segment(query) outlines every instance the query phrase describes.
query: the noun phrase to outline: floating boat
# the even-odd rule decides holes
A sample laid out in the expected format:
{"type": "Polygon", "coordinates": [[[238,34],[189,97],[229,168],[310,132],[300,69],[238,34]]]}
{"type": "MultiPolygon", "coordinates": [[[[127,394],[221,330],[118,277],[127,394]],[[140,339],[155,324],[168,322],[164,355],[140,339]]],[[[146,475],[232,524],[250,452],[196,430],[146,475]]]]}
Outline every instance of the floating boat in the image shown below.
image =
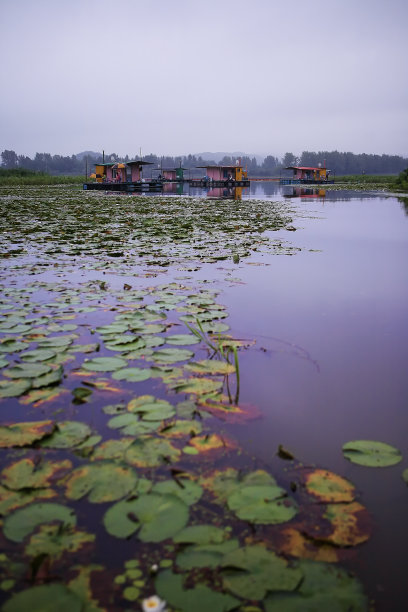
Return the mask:
{"type": "Polygon", "coordinates": [[[197,168],[203,168],[207,171],[204,177],[197,179],[190,179],[190,185],[194,186],[213,187],[240,187],[249,186],[250,182],[248,178],[247,173],[239,163],[234,165],[218,166],[219,165],[197,166],[197,168]]]}
{"type": "Polygon", "coordinates": [[[161,191],[163,184],[162,180],[158,179],[154,179],[144,180],[142,174],[144,165],[152,165],[152,162],[147,162],[138,160],[125,163],[119,162],[99,163],[95,165],[95,182],[87,182],[83,184],[83,190],[97,190],[126,192],[141,191],[161,191]]]}
{"type": "Polygon", "coordinates": [[[290,178],[284,177],[280,179],[280,184],[286,185],[307,184],[334,184],[334,179],[329,179],[331,171],[320,165],[317,167],[293,166],[286,167],[285,170],[292,170],[294,175],[290,178]]]}

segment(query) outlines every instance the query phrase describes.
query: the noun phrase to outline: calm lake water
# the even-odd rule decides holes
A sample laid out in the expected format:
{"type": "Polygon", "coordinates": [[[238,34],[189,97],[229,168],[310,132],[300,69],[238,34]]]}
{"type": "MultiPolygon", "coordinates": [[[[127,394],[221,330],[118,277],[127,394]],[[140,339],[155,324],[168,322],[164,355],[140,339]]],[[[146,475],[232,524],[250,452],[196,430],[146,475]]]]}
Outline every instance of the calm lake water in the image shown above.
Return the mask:
{"type": "MultiPolygon", "coordinates": [[[[361,501],[373,515],[375,527],[372,539],[361,546],[358,560],[351,566],[368,587],[378,610],[405,610],[408,605],[405,575],[408,534],[406,518],[408,492],[400,474],[408,465],[408,379],[406,368],[408,361],[408,327],[406,319],[408,310],[408,212],[397,198],[363,191],[336,190],[253,182],[250,187],[242,189],[242,198],[286,200],[297,205],[296,231],[290,235],[290,242],[300,250],[293,256],[255,256],[227,272],[242,281],[223,291],[222,298],[230,314],[229,323],[235,336],[256,339],[258,350],[241,357],[242,384],[241,401],[259,406],[265,417],[233,431],[242,446],[269,465],[274,466],[279,443],[289,448],[305,465],[317,465],[341,474],[355,483],[361,494],[361,501]],[[391,468],[370,469],[351,464],[342,457],[341,446],[352,439],[380,440],[397,446],[404,454],[403,463],[391,468]]],[[[222,189],[206,191],[185,187],[186,194],[234,197],[234,191],[222,189]]],[[[288,232],[283,230],[277,234],[288,241],[288,232]]]]}
{"type": "MultiPolygon", "coordinates": [[[[286,446],[305,463],[323,466],[349,478],[361,492],[361,501],[373,514],[375,525],[373,538],[362,546],[356,570],[368,586],[379,610],[405,610],[408,604],[405,576],[408,530],[406,516],[408,491],[401,478],[401,471],[408,466],[407,430],[408,378],[406,371],[408,360],[408,328],[406,320],[408,309],[408,215],[401,202],[392,197],[362,193],[326,191],[326,197],[298,197],[300,218],[293,220],[297,231],[291,235],[291,242],[303,250],[291,257],[251,258],[267,264],[267,268],[241,265],[234,274],[245,282],[224,293],[230,313],[230,325],[239,336],[257,338],[257,346],[266,348],[242,362],[243,382],[241,399],[256,403],[265,415],[264,420],[248,424],[240,442],[267,462],[271,462],[279,444],[286,446]],[[341,451],[342,444],[353,439],[377,439],[397,446],[404,454],[403,463],[391,468],[373,469],[356,466],[344,460],[341,451]]],[[[274,197],[278,186],[257,184],[251,192],[258,197],[274,197]]],[[[279,195],[284,198],[289,188],[279,195]]]]}
{"type": "MultiPolygon", "coordinates": [[[[239,353],[241,379],[240,404],[256,407],[262,416],[243,425],[222,424],[222,430],[232,435],[243,450],[273,473],[282,469],[282,460],[277,455],[278,445],[284,445],[303,465],[325,468],[343,476],[355,484],[359,500],[373,516],[373,535],[368,541],[356,547],[357,554],[345,565],[361,579],[370,598],[374,600],[376,612],[403,611],[408,605],[406,582],[406,549],[408,534],[406,517],[408,489],[400,474],[408,465],[407,423],[408,389],[408,327],[406,322],[408,309],[408,213],[402,201],[384,194],[345,190],[281,187],[277,183],[253,182],[250,187],[238,192],[198,190],[174,185],[168,195],[239,198],[287,202],[292,227],[271,232],[272,238],[287,248],[278,255],[261,248],[235,264],[231,260],[207,263],[180,272],[180,267],[171,266],[149,279],[82,269],[80,257],[72,260],[69,281],[75,283],[90,279],[106,280],[113,287],[120,288],[128,281],[134,288],[158,285],[182,278],[188,283],[205,283],[221,292],[216,300],[227,308],[229,331],[234,338],[256,340],[255,345],[239,353]],[[356,465],[343,458],[342,446],[345,442],[360,439],[379,440],[396,446],[403,453],[403,461],[394,467],[370,468],[356,465]]],[[[98,526],[98,554],[113,560],[122,558],[122,541],[112,542],[98,526]]],[[[92,403],[87,418],[105,437],[109,437],[105,416],[92,403]]],[[[8,272],[5,267],[6,283],[27,282],[26,270],[8,272]]],[[[58,271],[36,272],[32,280],[57,281],[58,271]]],[[[98,507],[83,520],[90,525],[98,524],[102,517],[98,507]]],[[[8,405],[22,421],[27,410],[12,399],[8,405]]],[[[109,314],[96,313],[93,323],[99,326],[109,314]]],[[[138,392],[149,393],[151,389],[148,381],[139,384],[138,392]]],[[[167,393],[156,384],[155,392],[165,398],[167,393]]],[[[40,418],[31,408],[30,419],[40,418]]],[[[44,290],[43,302],[51,301],[44,290]]]]}

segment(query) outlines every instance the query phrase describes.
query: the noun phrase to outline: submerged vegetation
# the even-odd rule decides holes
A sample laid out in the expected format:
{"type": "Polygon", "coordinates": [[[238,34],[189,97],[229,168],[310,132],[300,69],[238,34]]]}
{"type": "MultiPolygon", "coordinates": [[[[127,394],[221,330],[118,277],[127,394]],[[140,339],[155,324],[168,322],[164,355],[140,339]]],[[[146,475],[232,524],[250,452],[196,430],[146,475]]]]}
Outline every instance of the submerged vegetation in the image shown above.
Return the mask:
{"type": "MultiPolygon", "coordinates": [[[[295,255],[299,251],[273,231],[293,228],[293,213],[286,203],[108,195],[53,188],[2,189],[0,256],[3,260],[2,300],[0,304],[0,405],[2,409],[0,495],[3,552],[0,556],[0,586],[5,612],[27,610],[44,611],[52,600],[55,609],[90,612],[141,609],[197,611],[369,610],[368,599],[359,580],[338,565],[370,538],[373,526],[369,511],[360,503],[358,492],[351,481],[321,467],[305,466],[288,451],[280,448],[281,468],[275,473],[241,448],[230,431],[261,415],[255,406],[240,404],[240,355],[252,350],[252,338],[236,338],[229,327],[227,310],[222,301],[223,285],[205,277],[205,265],[230,266],[255,254],[295,255]]],[[[367,468],[395,465],[402,459],[399,451],[387,444],[356,439],[343,447],[345,459],[367,468]]],[[[229,285],[238,282],[228,269],[221,268],[229,285]]]]}

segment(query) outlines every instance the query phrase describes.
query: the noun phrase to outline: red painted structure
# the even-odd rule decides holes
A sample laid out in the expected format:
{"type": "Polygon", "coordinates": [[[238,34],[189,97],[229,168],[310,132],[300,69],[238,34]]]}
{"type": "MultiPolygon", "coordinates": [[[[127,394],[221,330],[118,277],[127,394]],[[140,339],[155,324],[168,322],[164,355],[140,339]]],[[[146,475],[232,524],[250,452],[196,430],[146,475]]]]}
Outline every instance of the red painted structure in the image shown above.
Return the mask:
{"type": "Polygon", "coordinates": [[[136,161],[131,161],[126,164],[131,170],[131,182],[136,182],[142,180],[142,176],[143,166],[146,165],[152,165],[152,162],[136,161]]]}

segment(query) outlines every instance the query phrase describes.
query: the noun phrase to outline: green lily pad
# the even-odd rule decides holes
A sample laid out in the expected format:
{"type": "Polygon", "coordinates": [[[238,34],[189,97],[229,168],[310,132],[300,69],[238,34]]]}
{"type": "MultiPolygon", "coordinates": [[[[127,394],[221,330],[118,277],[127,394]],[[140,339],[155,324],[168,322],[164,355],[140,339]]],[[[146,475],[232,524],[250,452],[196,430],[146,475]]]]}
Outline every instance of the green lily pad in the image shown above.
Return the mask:
{"type": "Polygon", "coordinates": [[[220,528],[210,525],[198,525],[187,527],[177,534],[173,539],[174,543],[191,544],[221,544],[226,538],[226,531],[220,528]]]}
{"type": "Polygon", "coordinates": [[[131,382],[140,382],[149,379],[151,376],[151,370],[148,368],[129,367],[117,370],[112,376],[115,380],[125,380],[131,382]]]}
{"type": "Polygon", "coordinates": [[[180,477],[176,480],[168,480],[156,483],[152,488],[152,492],[162,494],[172,494],[179,498],[188,505],[192,505],[198,502],[202,495],[203,489],[196,483],[187,478],[180,477]]]}
{"type": "Polygon", "coordinates": [[[131,465],[139,467],[157,467],[164,464],[177,461],[181,455],[181,451],[172,445],[169,441],[148,436],[141,436],[125,451],[125,461],[131,465]]]}
{"type": "Polygon", "coordinates": [[[160,429],[160,434],[167,437],[174,438],[180,438],[188,436],[195,436],[199,434],[202,430],[202,426],[199,421],[187,420],[176,420],[176,421],[160,429]]]}
{"type": "Polygon", "coordinates": [[[82,366],[85,370],[99,372],[111,372],[119,370],[127,365],[127,361],[123,359],[115,357],[98,357],[89,360],[85,360],[82,366]]]}
{"type": "Polygon", "coordinates": [[[23,422],[5,425],[0,426],[0,448],[5,448],[25,446],[29,446],[34,442],[38,441],[51,434],[54,430],[56,426],[54,422],[50,420],[45,420],[43,421],[23,422]]]}
{"type": "Polygon", "coordinates": [[[74,511],[70,508],[59,504],[49,503],[36,503],[15,511],[13,514],[7,516],[4,521],[3,530],[5,536],[10,540],[17,542],[22,542],[26,536],[33,532],[36,527],[45,523],[52,523],[56,521],[68,526],[75,526],[76,520],[74,511]]]}
{"type": "Polygon", "coordinates": [[[70,460],[54,461],[41,461],[36,463],[32,458],[24,458],[6,467],[1,473],[1,482],[8,488],[14,490],[24,489],[43,488],[49,486],[55,478],[60,478],[66,472],[72,468],[72,464],[70,460]]]}
{"type": "Polygon", "coordinates": [[[183,577],[179,574],[173,574],[169,569],[159,573],[155,583],[156,591],[163,600],[167,601],[172,607],[183,612],[227,612],[236,608],[240,602],[229,594],[225,594],[213,591],[205,585],[199,584],[190,589],[184,589],[183,584],[183,577]]]}
{"type": "Polygon", "coordinates": [[[402,472],[402,477],[406,484],[408,484],[408,468],[406,469],[402,472]]]}
{"type": "Polygon", "coordinates": [[[96,535],[77,530],[70,526],[63,529],[56,525],[42,525],[37,533],[32,535],[25,549],[25,554],[32,557],[36,557],[42,554],[46,554],[55,559],[59,558],[66,552],[70,553],[79,551],[84,545],[95,542],[96,535]]]}
{"type": "Polygon", "coordinates": [[[108,421],[108,426],[113,429],[120,429],[122,434],[136,436],[153,432],[159,427],[161,421],[144,421],[137,415],[130,413],[126,413],[115,416],[108,421]]]}
{"type": "Polygon", "coordinates": [[[154,352],[152,357],[154,361],[158,363],[171,364],[178,362],[185,361],[191,358],[194,354],[193,352],[187,349],[183,349],[169,348],[168,349],[164,348],[154,352]]]}
{"type": "Polygon", "coordinates": [[[156,493],[149,493],[132,500],[124,500],[113,505],[106,513],[103,520],[106,530],[112,535],[119,538],[127,538],[140,528],[138,536],[144,542],[159,542],[172,537],[186,526],[189,514],[188,506],[176,496],[170,495],[163,495],[156,493]]]}
{"type": "Polygon", "coordinates": [[[291,520],[297,514],[297,506],[293,499],[288,498],[285,490],[277,486],[255,485],[257,486],[245,486],[233,492],[228,498],[227,503],[229,508],[241,519],[257,524],[277,524],[291,520]]]}
{"type": "Polygon", "coordinates": [[[190,371],[197,374],[211,374],[216,375],[218,374],[227,375],[235,372],[235,367],[232,365],[224,361],[210,360],[202,360],[202,361],[191,363],[186,365],[186,370],[190,371]]]}
{"type": "Polygon", "coordinates": [[[59,336],[43,338],[39,339],[38,342],[39,348],[58,348],[67,347],[71,345],[73,341],[75,335],[67,335],[65,336],[59,336]]]}
{"type": "Polygon", "coordinates": [[[14,339],[10,338],[5,338],[0,343],[0,353],[10,353],[20,352],[27,348],[27,343],[18,341],[14,339]]]}
{"type": "Polygon", "coordinates": [[[154,421],[167,419],[172,417],[176,414],[176,410],[170,403],[165,400],[161,400],[149,395],[141,396],[130,401],[127,406],[127,410],[133,413],[137,413],[141,415],[144,421],[154,421]]]}
{"type": "Polygon", "coordinates": [[[173,335],[167,336],[165,340],[167,344],[176,345],[183,345],[185,346],[190,345],[194,345],[200,343],[200,339],[196,336],[192,334],[175,334],[173,335]]]}
{"type": "Polygon", "coordinates": [[[91,458],[93,460],[116,460],[114,459],[122,460],[125,452],[128,447],[133,443],[134,439],[133,437],[126,437],[116,440],[107,440],[95,448],[91,458]]]}
{"type": "Polygon", "coordinates": [[[88,425],[84,423],[75,421],[64,421],[56,424],[56,428],[52,435],[41,441],[41,446],[48,448],[52,448],[63,449],[76,447],[78,445],[91,435],[92,431],[88,425]]]}
{"type": "Polygon", "coordinates": [[[304,575],[304,579],[296,591],[288,594],[271,594],[265,599],[264,604],[266,612],[310,612],[331,610],[329,612],[366,612],[368,608],[368,601],[358,580],[345,570],[337,566],[309,561],[302,561],[298,565],[304,575]]]}
{"type": "Polygon", "coordinates": [[[55,492],[49,488],[45,489],[31,489],[29,490],[25,489],[17,491],[11,490],[0,485],[0,516],[4,516],[17,509],[26,506],[35,501],[48,500],[56,496],[55,492]]]}
{"type": "Polygon", "coordinates": [[[235,468],[227,468],[224,470],[216,471],[204,478],[200,479],[200,484],[211,491],[221,503],[225,503],[228,497],[243,487],[252,486],[275,486],[276,482],[274,478],[264,470],[257,470],[242,476],[235,468]]]}
{"type": "Polygon", "coordinates": [[[89,464],[78,468],[72,472],[69,478],[65,483],[66,489],[66,496],[70,499],[78,500],[85,496],[88,496],[88,500],[93,503],[101,503],[115,501],[127,495],[134,487],[137,481],[137,477],[135,473],[131,468],[120,466],[114,463],[106,462],[101,463],[89,464]]]}
{"type": "Polygon", "coordinates": [[[50,349],[42,348],[44,349],[37,349],[24,352],[20,356],[22,360],[30,362],[37,362],[46,361],[56,356],[56,353],[50,349]]]}
{"type": "Polygon", "coordinates": [[[269,551],[262,545],[253,545],[236,550],[225,556],[221,564],[225,569],[222,574],[224,588],[243,598],[253,600],[262,600],[266,595],[268,591],[294,591],[303,578],[303,572],[297,568],[291,568],[286,560],[277,556],[274,552],[269,551]]]}
{"type": "Polygon", "coordinates": [[[63,367],[58,367],[51,370],[51,371],[33,379],[32,382],[32,388],[41,388],[50,386],[60,382],[62,378],[63,372],[63,367]]]}
{"type": "Polygon", "coordinates": [[[10,378],[36,378],[51,371],[51,367],[42,363],[20,363],[4,371],[4,375],[10,378]]]}
{"type": "Polygon", "coordinates": [[[220,543],[212,544],[207,544],[188,546],[177,555],[176,562],[179,568],[187,570],[204,567],[208,567],[215,568],[220,566],[225,556],[240,548],[238,539],[232,539],[220,543]]]}
{"type": "Polygon", "coordinates": [[[346,458],[352,462],[360,465],[372,467],[385,467],[394,465],[398,463],[402,460],[402,453],[396,448],[383,442],[367,440],[354,440],[343,445],[343,453],[346,458]]]}
{"type": "Polygon", "coordinates": [[[22,380],[3,381],[5,380],[0,381],[0,398],[17,397],[22,395],[31,388],[32,383],[30,379],[20,379],[22,380]]]}
{"type": "Polygon", "coordinates": [[[30,610],[30,612],[81,612],[83,609],[83,602],[77,595],[62,584],[46,584],[48,585],[35,586],[13,595],[4,605],[2,609],[3,612],[21,612],[25,610],[30,610]]]}
{"type": "Polygon", "coordinates": [[[188,379],[180,380],[176,381],[169,386],[179,393],[186,393],[200,395],[204,395],[213,393],[218,391],[223,387],[223,382],[211,379],[203,378],[190,378],[188,379]]]}

